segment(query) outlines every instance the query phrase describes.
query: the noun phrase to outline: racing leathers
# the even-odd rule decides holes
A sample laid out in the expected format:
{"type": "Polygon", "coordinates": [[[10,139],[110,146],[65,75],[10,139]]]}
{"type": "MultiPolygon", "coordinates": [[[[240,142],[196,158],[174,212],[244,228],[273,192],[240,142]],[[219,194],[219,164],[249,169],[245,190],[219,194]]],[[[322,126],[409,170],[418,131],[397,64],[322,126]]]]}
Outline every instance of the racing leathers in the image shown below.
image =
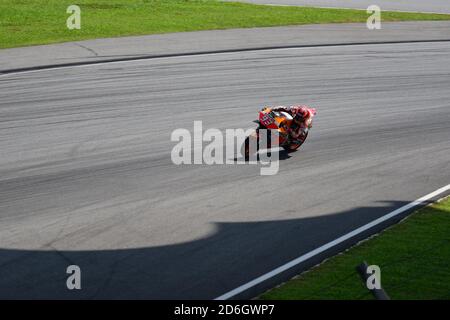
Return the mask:
{"type": "Polygon", "coordinates": [[[290,107],[281,106],[270,108],[274,111],[280,112],[283,111],[291,115],[293,119],[293,124],[290,129],[289,132],[290,137],[295,140],[299,140],[303,141],[305,139],[312,122],[312,115],[307,106],[300,105],[296,105],[294,106],[288,106],[290,107]]]}

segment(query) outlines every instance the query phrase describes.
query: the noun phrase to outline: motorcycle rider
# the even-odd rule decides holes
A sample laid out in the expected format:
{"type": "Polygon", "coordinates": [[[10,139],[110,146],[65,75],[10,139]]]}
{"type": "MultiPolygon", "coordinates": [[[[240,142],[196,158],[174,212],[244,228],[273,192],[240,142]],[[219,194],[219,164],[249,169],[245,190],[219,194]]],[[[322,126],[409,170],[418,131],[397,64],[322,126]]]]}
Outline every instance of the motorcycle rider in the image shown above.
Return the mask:
{"type": "Polygon", "coordinates": [[[307,106],[301,105],[291,106],[287,107],[283,106],[273,107],[268,107],[273,111],[281,112],[282,111],[287,113],[292,116],[293,120],[293,124],[290,128],[289,133],[290,137],[295,140],[299,140],[303,141],[305,139],[308,132],[312,125],[312,120],[313,112],[307,106]]]}

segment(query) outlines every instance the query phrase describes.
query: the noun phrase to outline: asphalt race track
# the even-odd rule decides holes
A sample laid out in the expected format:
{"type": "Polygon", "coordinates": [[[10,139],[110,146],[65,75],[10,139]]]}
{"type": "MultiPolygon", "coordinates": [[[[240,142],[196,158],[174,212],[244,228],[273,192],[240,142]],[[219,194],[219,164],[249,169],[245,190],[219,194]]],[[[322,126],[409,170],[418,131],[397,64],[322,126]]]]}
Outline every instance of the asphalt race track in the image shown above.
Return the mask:
{"type": "Polygon", "coordinates": [[[392,210],[448,184],[450,179],[450,42],[362,45],[290,49],[167,58],[38,71],[0,76],[0,298],[214,298],[392,210]],[[317,108],[318,114],[308,140],[299,152],[281,155],[279,174],[261,177],[259,165],[174,165],[169,154],[176,143],[170,141],[171,132],[179,127],[193,130],[193,120],[202,120],[204,129],[251,128],[258,109],[265,104],[305,103],[317,108]],[[70,291],[66,287],[66,267],[72,264],[80,265],[82,272],[82,289],[70,291]]]}
{"type": "MultiPolygon", "coordinates": [[[[366,9],[371,5],[377,5],[383,10],[389,11],[390,10],[400,11],[423,12],[446,13],[450,13],[450,4],[448,0],[369,0],[241,0],[244,2],[249,2],[257,4],[293,5],[298,6],[326,7],[345,8],[366,9]]],[[[230,2],[235,0],[226,0],[230,2]]]]}

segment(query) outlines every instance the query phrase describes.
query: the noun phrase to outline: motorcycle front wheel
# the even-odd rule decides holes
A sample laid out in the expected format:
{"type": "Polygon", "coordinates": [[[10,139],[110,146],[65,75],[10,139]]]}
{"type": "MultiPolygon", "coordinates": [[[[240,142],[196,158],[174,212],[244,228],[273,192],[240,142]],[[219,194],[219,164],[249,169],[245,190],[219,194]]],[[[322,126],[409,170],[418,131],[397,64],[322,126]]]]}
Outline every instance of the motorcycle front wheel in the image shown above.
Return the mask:
{"type": "Polygon", "coordinates": [[[287,151],[289,152],[293,152],[295,151],[302,146],[302,144],[306,141],[309,132],[307,132],[303,140],[299,143],[292,143],[288,145],[282,147],[287,151]]]}

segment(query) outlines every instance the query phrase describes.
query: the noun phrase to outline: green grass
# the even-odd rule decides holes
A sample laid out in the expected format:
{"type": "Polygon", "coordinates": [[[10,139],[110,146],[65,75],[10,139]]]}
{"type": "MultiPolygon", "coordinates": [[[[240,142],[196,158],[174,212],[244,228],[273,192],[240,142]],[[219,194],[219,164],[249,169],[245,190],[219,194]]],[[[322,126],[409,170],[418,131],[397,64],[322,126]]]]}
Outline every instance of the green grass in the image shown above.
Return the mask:
{"type": "MultiPolygon", "coordinates": [[[[361,10],[328,9],[293,7],[282,7],[200,0],[79,0],[0,0],[0,48],[4,48],[97,38],[199,30],[289,25],[320,23],[365,22],[368,16],[366,12],[361,10]],[[81,30],[67,30],[66,21],[69,15],[65,11],[70,4],[78,4],[81,9],[81,30]]],[[[390,12],[382,12],[382,21],[421,20],[450,20],[450,15],[390,12]]]]}
{"type": "Polygon", "coordinates": [[[450,197],[446,200],[418,211],[402,222],[388,229],[377,236],[356,246],[345,252],[330,259],[282,285],[263,294],[259,299],[374,299],[365,287],[362,280],[355,270],[356,266],[365,260],[370,264],[378,265],[381,270],[381,284],[392,299],[450,299],[450,197]]]}

